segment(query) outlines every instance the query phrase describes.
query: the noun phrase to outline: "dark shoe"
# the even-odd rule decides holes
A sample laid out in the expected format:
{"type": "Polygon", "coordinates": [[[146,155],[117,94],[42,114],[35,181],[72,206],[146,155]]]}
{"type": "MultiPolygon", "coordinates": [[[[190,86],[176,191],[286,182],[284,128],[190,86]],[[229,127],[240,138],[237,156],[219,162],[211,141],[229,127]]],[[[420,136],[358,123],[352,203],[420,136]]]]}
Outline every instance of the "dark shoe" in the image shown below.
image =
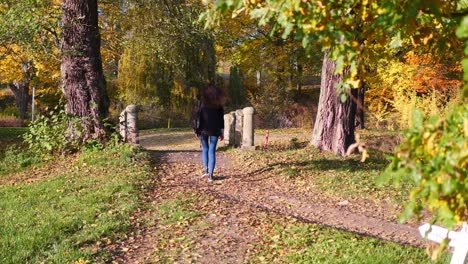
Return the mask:
{"type": "Polygon", "coordinates": [[[208,182],[212,182],[213,180],[213,176],[214,175],[210,174],[208,176],[208,182]]]}

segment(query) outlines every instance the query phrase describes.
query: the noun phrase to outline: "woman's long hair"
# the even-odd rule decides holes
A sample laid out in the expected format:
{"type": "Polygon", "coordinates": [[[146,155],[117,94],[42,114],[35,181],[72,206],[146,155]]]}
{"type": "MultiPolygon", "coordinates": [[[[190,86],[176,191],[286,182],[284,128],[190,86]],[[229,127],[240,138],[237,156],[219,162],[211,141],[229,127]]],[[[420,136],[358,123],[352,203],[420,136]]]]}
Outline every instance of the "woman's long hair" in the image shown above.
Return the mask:
{"type": "Polygon", "coordinates": [[[222,90],[218,89],[216,86],[212,85],[207,85],[209,86],[204,87],[202,91],[202,98],[203,106],[210,108],[218,108],[223,106],[225,101],[225,96],[222,90]]]}

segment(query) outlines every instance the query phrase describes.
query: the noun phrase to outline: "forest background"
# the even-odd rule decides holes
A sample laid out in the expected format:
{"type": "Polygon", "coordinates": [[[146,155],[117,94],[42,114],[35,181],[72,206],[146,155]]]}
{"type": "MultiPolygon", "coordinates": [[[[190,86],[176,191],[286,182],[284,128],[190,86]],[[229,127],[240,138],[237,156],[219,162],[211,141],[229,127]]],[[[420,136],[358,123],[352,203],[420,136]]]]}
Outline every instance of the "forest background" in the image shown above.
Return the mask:
{"type": "MultiPolygon", "coordinates": [[[[224,14],[217,29],[206,29],[198,16],[207,9],[199,0],[179,1],[99,1],[99,18],[102,41],[102,57],[110,103],[110,118],[115,124],[118,114],[129,104],[141,105],[140,128],[171,127],[187,127],[194,106],[199,98],[199,88],[211,80],[224,89],[229,98],[225,112],[253,105],[256,110],[256,126],[262,128],[313,127],[317,110],[323,54],[322,46],[318,42],[305,49],[300,41],[291,36],[285,37],[271,25],[258,25],[243,12],[235,18],[224,14]]],[[[460,63],[462,54],[462,45],[449,45],[438,53],[430,52],[434,47],[428,44],[434,36],[429,35],[421,38],[391,39],[394,43],[373,43],[367,47],[365,73],[362,77],[365,94],[364,110],[366,117],[366,127],[390,130],[398,130],[410,127],[412,112],[418,108],[428,115],[444,115],[450,106],[450,102],[459,100],[462,70],[460,63]]],[[[36,90],[35,99],[36,114],[43,113],[64,101],[60,80],[60,1],[53,0],[6,3],[0,7],[3,19],[0,28],[0,126],[24,126],[31,117],[31,100],[33,86],[36,90]]]]}

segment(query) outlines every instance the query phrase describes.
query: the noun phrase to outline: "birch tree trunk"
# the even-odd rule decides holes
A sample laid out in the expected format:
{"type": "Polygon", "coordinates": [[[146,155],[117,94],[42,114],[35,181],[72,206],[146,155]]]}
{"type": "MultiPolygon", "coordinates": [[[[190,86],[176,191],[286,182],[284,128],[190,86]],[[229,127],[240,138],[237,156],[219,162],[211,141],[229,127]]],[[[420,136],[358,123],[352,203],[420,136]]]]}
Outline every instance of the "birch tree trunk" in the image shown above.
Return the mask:
{"type": "Polygon", "coordinates": [[[63,83],[63,89],[66,100],[66,112],[82,119],[84,139],[105,139],[106,133],[103,124],[103,119],[107,117],[109,104],[102,67],[102,63],[100,49],[100,37],[98,25],[98,19],[97,0],[63,0],[62,7],[63,11],[62,18],[61,53],[62,59],[61,72],[63,83]]]}
{"type": "MultiPolygon", "coordinates": [[[[321,150],[326,151],[330,151],[338,155],[344,156],[348,147],[355,142],[355,138],[354,133],[355,125],[356,103],[349,97],[343,104],[339,97],[335,86],[342,81],[342,75],[335,75],[334,72],[336,64],[328,59],[328,52],[325,51],[322,69],[321,84],[321,88],[317,115],[312,137],[311,144],[321,150]]],[[[357,89],[351,89],[352,96],[357,97],[357,89]]]]}

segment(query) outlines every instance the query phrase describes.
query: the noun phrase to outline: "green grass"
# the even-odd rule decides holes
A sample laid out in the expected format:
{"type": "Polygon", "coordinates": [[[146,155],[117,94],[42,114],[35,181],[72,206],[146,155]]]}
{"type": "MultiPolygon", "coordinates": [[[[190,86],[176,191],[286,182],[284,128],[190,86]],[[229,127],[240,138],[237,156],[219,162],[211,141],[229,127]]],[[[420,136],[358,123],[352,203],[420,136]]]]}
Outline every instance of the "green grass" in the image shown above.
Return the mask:
{"type": "Polygon", "coordinates": [[[158,226],[158,241],[154,243],[156,246],[151,255],[151,263],[173,263],[178,261],[182,263],[194,263],[196,259],[193,255],[195,243],[201,241],[204,231],[212,227],[203,220],[203,212],[196,208],[201,203],[204,198],[204,194],[194,193],[183,193],[171,199],[163,201],[157,207],[154,213],[151,217],[158,226]]]}
{"type": "Polygon", "coordinates": [[[135,161],[142,154],[135,154],[129,145],[116,145],[102,151],[90,151],[82,154],[75,160],[70,162],[71,166],[55,172],[47,178],[29,184],[20,182],[14,185],[0,186],[0,251],[0,263],[68,263],[80,259],[85,260],[101,257],[98,249],[96,254],[92,249],[94,243],[104,240],[115,239],[117,233],[124,231],[129,226],[128,217],[138,204],[139,183],[147,174],[149,166],[144,162],[145,158],[135,161]]]}
{"type": "Polygon", "coordinates": [[[192,129],[188,127],[184,127],[186,128],[161,128],[145,129],[140,131],[140,132],[142,135],[155,133],[168,134],[174,132],[192,132],[192,129]]]}
{"type": "Polygon", "coordinates": [[[167,201],[159,206],[159,217],[163,224],[167,225],[174,224],[179,224],[190,220],[199,217],[200,213],[196,211],[192,212],[190,208],[190,205],[198,201],[194,198],[190,199],[182,199],[182,196],[177,199],[167,201]]]}
{"type": "Polygon", "coordinates": [[[27,128],[6,127],[0,127],[0,157],[1,157],[6,149],[11,145],[21,143],[22,139],[21,137],[27,130],[27,128]]]}
{"type": "Polygon", "coordinates": [[[27,131],[27,128],[23,127],[0,127],[0,137],[1,139],[10,138],[18,138],[27,131]]]}
{"type": "Polygon", "coordinates": [[[381,173],[388,163],[384,153],[373,150],[369,151],[370,157],[364,162],[360,162],[360,156],[344,157],[338,157],[335,155],[321,152],[313,147],[307,146],[306,142],[300,141],[293,144],[289,141],[285,142],[279,141],[270,145],[268,151],[246,152],[240,152],[240,159],[244,161],[249,160],[256,160],[260,166],[273,169],[277,176],[282,177],[292,183],[296,183],[301,186],[313,186],[319,191],[328,195],[338,197],[345,199],[362,198],[376,200],[393,200],[399,202],[409,194],[410,185],[406,184],[396,188],[392,186],[378,186],[376,182],[381,173]]]}
{"type": "Polygon", "coordinates": [[[311,224],[297,223],[277,224],[271,234],[262,243],[257,245],[258,253],[251,257],[250,263],[327,263],[370,264],[427,263],[448,263],[450,256],[446,254],[436,262],[431,262],[430,258],[426,255],[425,250],[400,245],[393,243],[336,230],[311,224]]]}
{"type": "Polygon", "coordinates": [[[40,162],[40,158],[34,155],[23,146],[22,141],[22,135],[27,132],[27,128],[5,127],[0,127],[0,177],[6,174],[24,170],[24,168],[32,164],[36,164],[40,162]]]}

